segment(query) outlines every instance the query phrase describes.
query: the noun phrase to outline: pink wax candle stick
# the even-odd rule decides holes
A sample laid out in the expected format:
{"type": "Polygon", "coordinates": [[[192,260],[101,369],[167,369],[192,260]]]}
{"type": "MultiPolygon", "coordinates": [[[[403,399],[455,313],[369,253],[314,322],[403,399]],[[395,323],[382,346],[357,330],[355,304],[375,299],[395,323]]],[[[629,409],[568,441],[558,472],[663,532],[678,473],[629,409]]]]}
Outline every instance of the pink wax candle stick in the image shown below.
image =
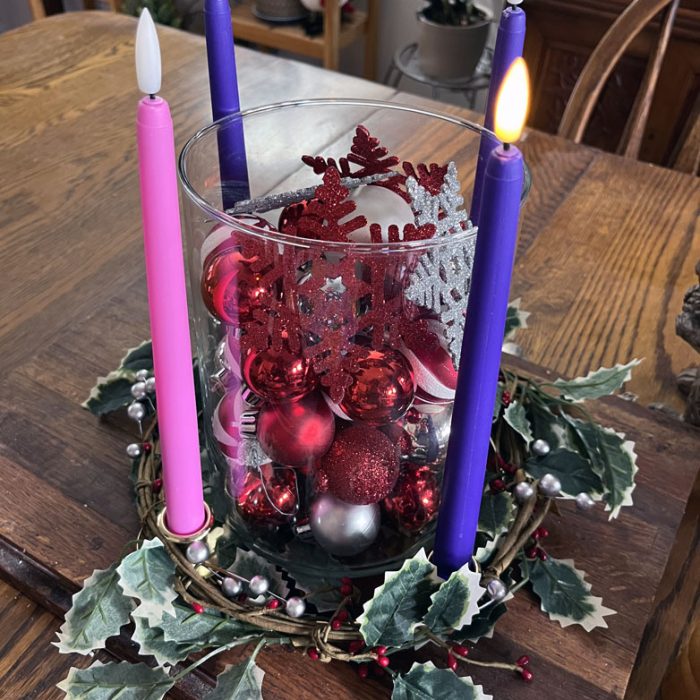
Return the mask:
{"type": "Polygon", "coordinates": [[[139,87],[147,96],[140,100],[137,111],[137,136],[146,268],[161,451],[168,530],[177,535],[187,536],[201,529],[205,520],[197,418],[180,222],[173,127],[168,103],[156,95],[160,87],[160,53],[155,26],[147,9],[143,10],[138,24],[136,44],[137,75],[139,87]]]}

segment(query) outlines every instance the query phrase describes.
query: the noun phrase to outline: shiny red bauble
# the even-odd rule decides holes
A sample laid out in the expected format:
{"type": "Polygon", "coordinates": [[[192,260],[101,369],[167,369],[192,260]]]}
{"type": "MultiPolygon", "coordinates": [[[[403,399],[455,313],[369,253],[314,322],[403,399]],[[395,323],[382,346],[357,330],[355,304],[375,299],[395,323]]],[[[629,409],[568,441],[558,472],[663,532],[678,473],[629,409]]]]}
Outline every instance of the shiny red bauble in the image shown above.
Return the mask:
{"type": "Polygon", "coordinates": [[[334,416],[320,393],[313,393],[293,402],[268,404],[259,413],[257,423],[257,437],[265,453],[275,461],[285,465],[299,467],[311,466],[328,451],[333,441],[335,430],[334,416]]]}
{"type": "Polygon", "coordinates": [[[378,426],[395,422],[404,415],[413,402],[415,385],[409,364],[402,354],[389,348],[379,350],[357,350],[362,355],[355,361],[355,369],[351,372],[352,382],[347,389],[339,406],[351,419],[378,426]]]}
{"type": "Polygon", "coordinates": [[[286,523],[296,514],[298,506],[298,497],[297,480],[293,469],[282,467],[269,463],[262,466],[259,473],[250,471],[246,475],[236,502],[238,512],[247,522],[260,525],[276,525],[286,523]]]}
{"type": "Polygon", "coordinates": [[[282,347],[279,351],[270,348],[260,351],[251,350],[245,359],[243,366],[243,376],[250,389],[257,395],[265,400],[275,403],[298,399],[312,391],[316,383],[309,361],[300,354],[293,353],[286,347],[282,347]]]}
{"type": "Polygon", "coordinates": [[[321,461],[321,468],[327,479],[328,489],[331,494],[341,500],[354,505],[365,505],[379,502],[389,494],[395,485],[399,472],[399,457],[398,450],[387,435],[377,429],[364,426],[350,426],[339,431],[330,449],[321,461]]]}
{"type": "Polygon", "coordinates": [[[384,500],[383,504],[386,512],[397,524],[401,529],[409,533],[417,533],[436,517],[440,499],[440,489],[435,473],[430,466],[407,463],[402,466],[400,475],[392,494],[384,500]]]}

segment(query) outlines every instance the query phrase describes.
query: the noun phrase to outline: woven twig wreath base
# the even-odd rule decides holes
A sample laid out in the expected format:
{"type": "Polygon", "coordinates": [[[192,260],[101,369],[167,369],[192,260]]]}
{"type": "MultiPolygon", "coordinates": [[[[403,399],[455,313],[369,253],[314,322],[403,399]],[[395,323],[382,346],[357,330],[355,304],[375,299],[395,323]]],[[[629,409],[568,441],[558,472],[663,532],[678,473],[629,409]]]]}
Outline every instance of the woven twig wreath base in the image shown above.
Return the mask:
{"type": "MultiPolygon", "coordinates": [[[[138,464],[136,485],[138,514],[142,525],[141,536],[160,540],[176,568],[176,590],[187,603],[220,612],[234,619],[260,629],[262,635],[269,633],[286,637],[292,646],[302,650],[317,648],[321,660],[327,662],[333,659],[360,662],[378,659],[375,652],[351,654],[336,644],[362,640],[358,624],[350,622],[344,623],[337,629],[332,629],[329,617],[308,613],[298,619],[292,618],[279,609],[272,609],[243,600],[233,599],[224,596],[213,575],[202,575],[199,565],[192,564],[186,558],[183,545],[173,542],[159,526],[158,517],[164,506],[161,492],[153,489],[154,482],[160,478],[161,468],[157,441],[152,426],[145,437],[151,442],[151,450],[143,453],[138,464]]],[[[522,505],[509,531],[505,533],[494,557],[488,568],[482,571],[482,584],[499,577],[542,522],[550,507],[551,499],[541,497],[534,498],[522,505]],[[542,506],[536,510],[538,502],[542,506]]],[[[358,596],[360,591],[356,588],[353,595],[341,602],[340,608],[358,596]]],[[[204,566],[215,572],[226,573],[208,561],[204,566]]]]}

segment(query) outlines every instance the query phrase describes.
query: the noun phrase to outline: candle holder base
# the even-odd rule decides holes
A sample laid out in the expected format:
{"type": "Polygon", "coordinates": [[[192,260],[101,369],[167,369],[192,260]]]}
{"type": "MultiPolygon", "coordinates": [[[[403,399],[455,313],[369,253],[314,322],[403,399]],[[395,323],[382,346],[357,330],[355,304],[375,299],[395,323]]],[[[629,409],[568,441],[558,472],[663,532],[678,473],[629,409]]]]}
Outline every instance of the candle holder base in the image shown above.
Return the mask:
{"type": "Polygon", "coordinates": [[[166,518],[167,508],[165,505],[157,517],[157,525],[158,529],[164,538],[171,542],[181,544],[188,544],[194,541],[204,539],[210,532],[214,522],[213,515],[210,508],[206,502],[204,502],[205,516],[204,524],[201,528],[189,535],[179,535],[169,530],[166,523],[166,518]]]}

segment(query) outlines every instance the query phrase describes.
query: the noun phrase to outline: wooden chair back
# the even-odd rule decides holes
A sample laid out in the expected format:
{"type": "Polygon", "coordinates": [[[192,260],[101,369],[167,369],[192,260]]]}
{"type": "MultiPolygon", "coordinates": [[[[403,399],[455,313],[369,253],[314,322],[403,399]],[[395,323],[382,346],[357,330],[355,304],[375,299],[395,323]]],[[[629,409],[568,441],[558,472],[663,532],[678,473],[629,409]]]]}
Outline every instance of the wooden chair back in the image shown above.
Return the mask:
{"type": "MultiPolygon", "coordinates": [[[[656,15],[661,13],[661,27],[655,47],[651,51],[644,76],[616,152],[627,157],[638,158],[659,74],[668,45],[680,0],[633,0],[610,27],[589,58],[574,87],[561,120],[558,131],[559,135],[577,142],[581,142],[599,97],[615,66],[630,44],[656,15]]],[[[673,164],[688,172],[697,172],[697,161],[700,156],[700,134],[698,130],[698,109],[691,114],[691,119],[673,164]],[[697,154],[689,152],[696,148],[697,154]]]]}
{"type": "Polygon", "coordinates": [[[29,9],[31,14],[32,20],[40,19],[46,16],[46,11],[44,6],[42,0],[28,0],[29,9]]]}

